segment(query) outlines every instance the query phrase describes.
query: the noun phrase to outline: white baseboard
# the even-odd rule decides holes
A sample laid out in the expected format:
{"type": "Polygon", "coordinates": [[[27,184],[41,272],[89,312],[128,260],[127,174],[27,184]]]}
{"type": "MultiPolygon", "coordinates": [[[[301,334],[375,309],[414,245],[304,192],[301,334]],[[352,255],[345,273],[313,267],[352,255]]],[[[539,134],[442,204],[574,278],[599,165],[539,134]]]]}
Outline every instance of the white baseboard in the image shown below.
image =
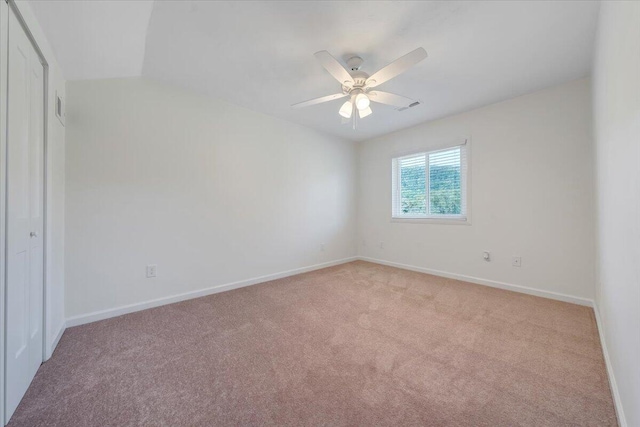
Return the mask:
{"type": "Polygon", "coordinates": [[[70,317],[61,328],[52,346],[53,351],[65,328],[76,326],[146,309],[222,292],[295,275],[311,271],[338,265],[357,260],[365,261],[454,279],[507,290],[558,300],[593,307],[593,301],[588,299],[516,285],[436,270],[372,258],[360,256],[355,256],[342,259],[272,274],[226,284],[219,285],[204,289],[123,306],[70,317]]]}
{"type": "Polygon", "coordinates": [[[399,268],[463,281],[491,287],[552,299],[576,304],[586,306],[593,307],[593,300],[549,291],[541,290],[524,286],[511,284],[485,279],[453,273],[399,263],[367,257],[359,256],[358,259],[360,260],[399,268]]]}
{"type": "Polygon", "coordinates": [[[63,334],[66,329],[66,322],[62,322],[60,326],[58,331],[54,337],[48,350],[46,356],[45,360],[47,360],[51,357],[61,338],[63,334]]]}
{"type": "Polygon", "coordinates": [[[105,310],[74,316],[67,319],[66,323],[66,327],[71,327],[106,319],[134,312],[191,299],[240,288],[295,275],[342,264],[357,260],[357,256],[337,260],[272,274],[262,276],[245,280],[219,285],[204,289],[133,304],[105,310]]]}
{"type": "Polygon", "coordinates": [[[622,403],[617,385],[606,342],[605,337],[604,327],[597,303],[594,303],[594,311],[601,344],[604,358],[609,379],[610,386],[615,406],[619,427],[628,427],[624,413],[622,403]]]}

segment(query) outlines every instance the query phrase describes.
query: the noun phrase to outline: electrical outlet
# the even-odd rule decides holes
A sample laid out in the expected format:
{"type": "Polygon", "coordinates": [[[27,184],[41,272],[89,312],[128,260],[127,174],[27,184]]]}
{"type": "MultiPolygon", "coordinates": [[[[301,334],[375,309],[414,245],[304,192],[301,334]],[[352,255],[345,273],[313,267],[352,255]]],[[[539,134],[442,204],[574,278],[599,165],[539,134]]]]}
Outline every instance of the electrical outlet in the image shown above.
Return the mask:
{"type": "Polygon", "coordinates": [[[146,268],[146,277],[148,278],[152,278],[156,277],[157,271],[157,265],[147,265],[146,268]]]}
{"type": "Polygon", "coordinates": [[[379,244],[380,249],[384,249],[384,242],[380,242],[380,246],[379,244]]]}
{"type": "Polygon", "coordinates": [[[325,251],[325,245],[323,242],[320,246],[320,251],[323,252],[325,251]]]}
{"type": "Polygon", "coordinates": [[[483,259],[488,262],[492,261],[491,260],[490,256],[490,252],[486,251],[484,251],[483,254],[483,259]]]}
{"type": "Polygon", "coordinates": [[[512,266],[517,267],[521,267],[521,257],[517,257],[515,255],[512,259],[512,266]]]}

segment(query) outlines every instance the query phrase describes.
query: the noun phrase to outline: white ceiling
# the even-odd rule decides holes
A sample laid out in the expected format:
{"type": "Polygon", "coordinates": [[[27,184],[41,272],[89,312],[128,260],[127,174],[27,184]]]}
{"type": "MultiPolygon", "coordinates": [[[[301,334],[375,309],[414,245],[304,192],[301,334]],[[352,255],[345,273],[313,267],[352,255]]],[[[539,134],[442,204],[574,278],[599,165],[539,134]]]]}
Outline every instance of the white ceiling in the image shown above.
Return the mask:
{"type": "Polygon", "coordinates": [[[52,45],[68,79],[79,79],[143,75],[221,98],[248,108],[352,140],[363,140],[422,122],[509,98],[588,75],[590,71],[599,2],[588,1],[487,1],[465,2],[438,1],[294,2],[249,1],[224,2],[156,1],[151,12],[148,2],[37,1],[31,3],[52,45]],[[398,78],[381,85],[379,89],[418,99],[423,105],[398,113],[393,107],[372,104],[374,114],[360,122],[357,131],[342,123],[337,113],[341,100],[293,111],[290,104],[340,91],[339,85],[315,60],[313,53],[326,49],[342,62],[355,53],[365,59],[363,70],[370,74],[420,45],[428,51],[428,58],[398,78]]]}
{"type": "Polygon", "coordinates": [[[145,49],[146,35],[153,6],[153,1],[112,1],[90,0],[58,1],[54,0],[42,1],[31,0],[30,3],[39,23],[46,35],[63,70],[67,80],[90,79],[137,76],[141,75],[145,49]]]}

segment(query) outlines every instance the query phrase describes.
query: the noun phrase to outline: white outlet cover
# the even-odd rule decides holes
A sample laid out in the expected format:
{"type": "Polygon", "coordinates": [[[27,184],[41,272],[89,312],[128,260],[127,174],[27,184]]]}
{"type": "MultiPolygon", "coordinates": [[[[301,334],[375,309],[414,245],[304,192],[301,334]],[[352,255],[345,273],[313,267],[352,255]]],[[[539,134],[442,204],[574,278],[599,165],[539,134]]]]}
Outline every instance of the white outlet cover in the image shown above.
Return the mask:
{"type": "Polygon", "coordinates": [[[147,265],[146,270],[146,276],[147,278],[151,278],[156,277],[157,273],[157,265],[147,265]]]}
{"type": "Polygon", "coordinates": [[[521,267],[521,257],[513,257],[512,262],[512,266],[517,267],[521,267]]]}

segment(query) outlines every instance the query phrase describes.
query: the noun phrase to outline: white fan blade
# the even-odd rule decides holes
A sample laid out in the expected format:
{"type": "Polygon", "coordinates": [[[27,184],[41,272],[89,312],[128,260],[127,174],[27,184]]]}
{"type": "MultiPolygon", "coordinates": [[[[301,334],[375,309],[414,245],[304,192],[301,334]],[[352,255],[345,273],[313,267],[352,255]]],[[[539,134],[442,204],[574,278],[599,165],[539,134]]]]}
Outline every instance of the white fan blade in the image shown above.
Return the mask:
{"type": "Polygon", "coordinates": [[[409,98],[386,92],[378,91],[371,91],[367,93],[371,101],[379,103],[393,106],[398,107],[407,107],[415,101],[409,98]]]}
{"type": "Polygon", "coordinates": [[[337,80],[343,85],[349,87],[353,86],[353,77],[349,73],[329,52],[325,51],[318,51],[314,55],[325,69],[337,80]]]}
{"type": "Polygon", "coordinates": [[[424,48],[420,47],[398,59],[375,73],[367,79],[366,84],[367,87],[375,87],[399,75],[427,57],[427,53],[424,48]]]}
{"type": "Polygon", "coordinates": [[[372,111],[370,107],[365,108],[367,109],[358,110],[359,118],[364,118],[372,114],[372,111]]]}
{"type": "Polygon", "coordinates": [[[349,94],[339,93],[322,97],[313,99],[295,104],[290,107],[294,108],[300,108],[309,106],[342,98],[347,96],[349,94]]]}

